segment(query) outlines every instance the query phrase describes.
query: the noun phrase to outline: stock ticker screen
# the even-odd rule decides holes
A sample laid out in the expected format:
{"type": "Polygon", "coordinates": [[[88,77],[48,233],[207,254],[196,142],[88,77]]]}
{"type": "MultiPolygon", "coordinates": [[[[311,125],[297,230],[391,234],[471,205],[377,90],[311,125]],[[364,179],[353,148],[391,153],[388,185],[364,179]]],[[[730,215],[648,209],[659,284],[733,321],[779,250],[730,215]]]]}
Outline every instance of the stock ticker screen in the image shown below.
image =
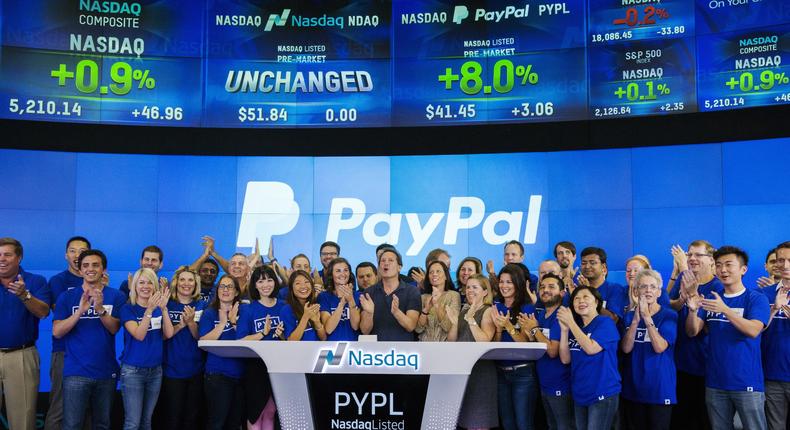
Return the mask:
{"type": "Polygon", "coordinates": [[[419,126],[564,121],[710,111],[790,103],[790,3],[786,0],[465,0],[364,1],[314,0],[291,1],[193,0],[105,1],[101,0],[1,0],[0,5],[0,118],[88,123],[226,128],[419,126]]]}

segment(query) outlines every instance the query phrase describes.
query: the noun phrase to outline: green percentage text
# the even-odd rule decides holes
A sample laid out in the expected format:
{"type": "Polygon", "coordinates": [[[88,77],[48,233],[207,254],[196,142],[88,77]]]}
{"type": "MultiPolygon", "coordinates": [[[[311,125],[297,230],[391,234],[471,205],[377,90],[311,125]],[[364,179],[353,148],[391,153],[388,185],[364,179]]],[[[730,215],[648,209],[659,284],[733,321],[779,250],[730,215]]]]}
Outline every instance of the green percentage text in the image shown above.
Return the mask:
{"type": "Polygon", "coordinates": [[[151,90],[155,88],[156,82],[154,78],[149,76],[149,69],[136,69],[126,62],[120,61],[113,63],[110,68],[110,75],[111,85],[100,85],[100,67],[95,60],[86,59],[79,62],[73,71],[69,70],[68,65],[63,63],[51,71],[51,77],[58,79],[58,86],[66,86],[68,80],[73,79],[77,90],[82,93],[91,94],[98,90],[100,94],[107,94],[111,92],[116,95],[121,96],[128,94],[135,86],[141,90],[146,89],[151,90]]]}
{"type": "Polygon", "coordinates": [[[454,82],[458,81],[463,92],[468,95],[475,95],[481,92],[485,94],[491,94],[493,90],[499,93],[509,93],[516,84],[516,77],[520,78],[518,84],[522,86],[538,84],[539,79],[538,73],[532,70],[532,65],[515,65],[510,59],[501,59],[493,65],[492,85],[485,85],[483,81],[483,67],[478,61],[465,61],[460,68],[460,74],[454,72],[453,68],[447,67],[444,73],[438,76],[438,81],[444,83],[445,90],[452,90],[454,82]]]}

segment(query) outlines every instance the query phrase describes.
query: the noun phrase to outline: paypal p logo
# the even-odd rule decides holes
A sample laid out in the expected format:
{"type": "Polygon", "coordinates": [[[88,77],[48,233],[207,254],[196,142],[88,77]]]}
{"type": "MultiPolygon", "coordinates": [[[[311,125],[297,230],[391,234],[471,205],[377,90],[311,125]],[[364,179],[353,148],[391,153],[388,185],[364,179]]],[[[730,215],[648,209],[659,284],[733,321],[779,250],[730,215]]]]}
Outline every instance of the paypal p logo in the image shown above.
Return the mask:
{"type": "Polygon", "coordinates": [[[463,20],[469,16],[469,12],[467,7],[463,5],[458,5],[454,7],[453,18],[453,22],[456,24],[461,24],[463,20]]]}
{"type": "Polygon", "coordinates": [[[281,15],[274,14],[270,14],[267,22],[265,26],[264,31],[268,32],[271,31],[274,25],[279,26],[285,26],[285,25],[290,14],[290,9],[284,9],[281,15]]]}
{"type": "Polygon", "coordinates": [[[331,350],[321,350],[314,369],[314,373],[319,373],[324,371],[325,364],[336,366],[341,364],[342,357],[348,345],[348,344],[344,342],[338,344],[336,349],[334,352],[331,350]]]}
{"type": "Polygon", "coordinates": [[[244,200],[237,242],[237,247],[253,248],[255,244],[255,237],[259,240],[261,254],[265,255],[268,251],[270,240],[273,236],[287,234],[296,226],[300,213],[299,207],[294,198],[293,189],[287,184],[280,182],[248,182],[244,200]]]}

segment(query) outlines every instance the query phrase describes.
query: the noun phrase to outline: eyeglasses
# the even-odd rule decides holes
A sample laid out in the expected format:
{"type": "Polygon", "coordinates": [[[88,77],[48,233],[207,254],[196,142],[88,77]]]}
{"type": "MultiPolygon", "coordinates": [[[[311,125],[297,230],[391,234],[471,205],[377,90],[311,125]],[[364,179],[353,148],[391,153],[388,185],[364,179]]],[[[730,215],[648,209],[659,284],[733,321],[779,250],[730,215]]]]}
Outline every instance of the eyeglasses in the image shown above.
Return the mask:
{"type": "Polygon", "coordinates": [[[231,284],[219,284],[217,287],[218,290],[226,289],[229,290],[235,289],[235,286],[231,284]]]}
{"type": "Polygon", "coordinates": [[[699,258],[710,256],[710,254],[704,253],[688,253],[686,254],[688,258],[692,257],[699,258]]]}
{"type": "Polygon", "coordinates": [[[658,286],[650,285],[640,285],[636,288],[639,290],[649,290],[658,291],[660,288],[658,286]]]}

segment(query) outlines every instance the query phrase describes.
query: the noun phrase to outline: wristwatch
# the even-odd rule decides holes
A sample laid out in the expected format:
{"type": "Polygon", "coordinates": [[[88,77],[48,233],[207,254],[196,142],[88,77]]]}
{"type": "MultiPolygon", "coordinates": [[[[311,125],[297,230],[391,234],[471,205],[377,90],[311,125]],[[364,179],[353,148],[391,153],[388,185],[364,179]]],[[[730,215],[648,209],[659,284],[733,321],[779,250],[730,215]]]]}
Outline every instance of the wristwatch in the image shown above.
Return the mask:
{"type": "Polygon", "coordinates": [[[98,314],[99,317],[101,317],[105,316],[108,312],[106,308],[102,308],[104,309],[99,313],[98,314]]]}
{"type": "Polygon", "coordinates": [[[533,338],[534,337],[536,336],[536,332],[541,329],[539,327],[535,327],[530,330],[530,334],[533,338]]]}
{"type": "Polygon", "coordinates": [[[22,299],[21,299],[23,303],[26,302],[32,298],[32,296],[29,290],[27,290],[24,295],[22,299]]]}

